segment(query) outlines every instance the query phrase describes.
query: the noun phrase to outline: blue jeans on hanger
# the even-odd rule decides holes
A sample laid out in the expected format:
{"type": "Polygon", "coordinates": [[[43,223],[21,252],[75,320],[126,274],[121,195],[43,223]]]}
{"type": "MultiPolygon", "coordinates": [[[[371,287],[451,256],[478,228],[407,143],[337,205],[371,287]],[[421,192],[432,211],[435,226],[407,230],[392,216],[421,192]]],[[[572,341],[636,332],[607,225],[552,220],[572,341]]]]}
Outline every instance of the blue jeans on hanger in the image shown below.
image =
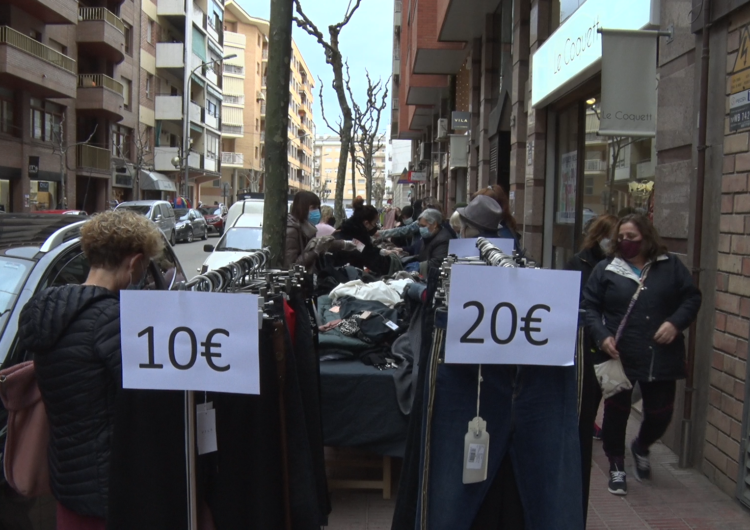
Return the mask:
{"type": "MultiPolygon", "coordinates": [[[[522,501],[527,530],[583,530],[580,451],[578,433],[576,367],[517,366],[482,365],[480,416],[486,421],[490,440],[487,481],[466,485],[462,484],[464,439],[469,423],[476,415],[478,365],[442,365],[438,367],[430,443],[430,463],[427,526],[430,530],[469,530],[507,451],[510,455],[522,501]]],[[[420,528],[421,505],[416,528],[420,528]]]]}

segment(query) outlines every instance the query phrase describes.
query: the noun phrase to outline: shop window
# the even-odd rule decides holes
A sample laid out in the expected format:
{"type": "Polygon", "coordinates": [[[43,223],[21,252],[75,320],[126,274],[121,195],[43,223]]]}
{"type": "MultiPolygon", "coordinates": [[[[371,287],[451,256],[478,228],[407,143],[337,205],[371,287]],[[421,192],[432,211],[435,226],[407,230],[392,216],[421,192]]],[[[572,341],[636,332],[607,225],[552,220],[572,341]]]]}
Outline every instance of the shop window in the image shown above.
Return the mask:
{"type": "Polygon", "coordinates": [[[31,127],[31,137],[38,140],[50,142],[57,140],[60,130],[62,119],[63,107],[47,101],[31,98],[31,107],[30,111],[31,127]]]}
{"type": "Polygon", "coordinates": [[[132,130],[122,125],[112,125],[111,132],[112,144],[111,148],[112,156],[122,159],[130,159],[130,146],[132,138],[132,130]]]}

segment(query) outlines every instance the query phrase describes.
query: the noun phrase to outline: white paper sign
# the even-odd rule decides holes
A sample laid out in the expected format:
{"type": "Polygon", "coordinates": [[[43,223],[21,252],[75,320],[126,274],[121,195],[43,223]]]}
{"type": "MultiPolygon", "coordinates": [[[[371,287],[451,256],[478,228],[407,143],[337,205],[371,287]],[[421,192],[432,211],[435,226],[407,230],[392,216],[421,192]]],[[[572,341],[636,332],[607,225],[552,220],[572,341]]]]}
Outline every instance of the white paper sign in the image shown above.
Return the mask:
{"type": "MultiPolygon", "coordinates": [[[[467,238],[465,239],[451,239],[449,242],[449,254],[454,255],[460,258],[473,257],[479,257],[479,250],[476,246],[477,238],[467,238]]],[[[505,254],[512,256],[516,242],[512,239],[504,238],[485,238],[489,242],[499,248],[505,254]]]]}
{"type": "Polygon", "coordinates": [[[123,388],[147,389],[211,391],[246,394],[259,394],[258,320],[258,296],[249,294],[211,293],[183,291],[122,291],[121,296],[121,335],[123,388]]]}
{"type": "Polygon", "coordinates": [[[451,275],[445,359],[445,363],[464,364],[507,364],[568,366],[573,364],[575,355],[578,319],[580,278],[580,272],[465,265],[453,265],[451,275]]]}

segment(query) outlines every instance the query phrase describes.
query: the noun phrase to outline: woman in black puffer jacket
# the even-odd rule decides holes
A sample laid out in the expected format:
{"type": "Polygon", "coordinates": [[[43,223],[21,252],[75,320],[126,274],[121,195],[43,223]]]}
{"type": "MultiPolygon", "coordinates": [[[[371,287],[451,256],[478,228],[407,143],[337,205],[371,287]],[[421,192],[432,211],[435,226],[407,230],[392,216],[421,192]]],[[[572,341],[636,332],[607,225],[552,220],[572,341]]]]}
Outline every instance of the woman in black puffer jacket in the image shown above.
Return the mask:
{"type": "Polygon", "coordinates": [[[344,221],[339,230],[334,233],[335,239],[350,241],[358,241],[363,247],[360,252],[335,253],[335,265],[342,265],[347,263],[360,268],[366,268],[379,275],[387,274],[391,266],[391,259],[380,254],[380,249],[373,244],[372,238],[377,232],[379,228],[379,215],[377,209],[370,205],[365,205],[362,197],[357,197],[353,202],[353,213],[351,217],[344,221]]]}
{"type": "Polygon", "coordinates": [[[144,284],[150,260],[161,251],[163,239],[157,227],[145,218],[134,213],[118,210],[99,214],[81,228],[82,248],[91,268],[85,284],[49,288],[34,295],[20,315],[20,347],[33,354],[37,379],[51,427],[49,453],[51,489],[58,502],[57,530],[80,529],[104,529],[106,524],[111,446],[116,399],[122,386],[120,339],[120,315],[119,290],[140,287],[144,284]]]}
{"type": "MultiPolygon", "coordinates": [[[[628,215],[619,221],[614,233],[617,237],[612,256],[596,266],[584,289],[583,298],[587,326],[598,349],[596,364],[611,359],[621,359],[626,375],[632,383],[639,382],[643,400],[643,420],[639,432],[630,447],[634,459],[636,478],[640,480],[650,477],[649,447],[663,435],[671,420],[674,404],[676,381],[686,376],[684,332],[696,317],[701,304],[701,294],[684,264],[674,255],[668,254],[652,224],[643,215],[628,215]]],[[[603,445],[610,462],[609,492],[625,496],[627,489],[624,467],[625,432],[631,407],[631,391],[623,391],[605,400],[603,429],[603,445]]]]}

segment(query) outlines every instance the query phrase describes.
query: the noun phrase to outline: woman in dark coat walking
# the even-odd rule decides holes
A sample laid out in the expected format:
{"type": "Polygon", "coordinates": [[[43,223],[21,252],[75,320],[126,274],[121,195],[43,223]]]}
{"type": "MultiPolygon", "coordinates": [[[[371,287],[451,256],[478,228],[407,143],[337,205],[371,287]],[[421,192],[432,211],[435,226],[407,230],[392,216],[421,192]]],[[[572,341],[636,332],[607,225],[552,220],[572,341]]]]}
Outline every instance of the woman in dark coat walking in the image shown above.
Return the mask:
{"type": "MultiPolygon", "coordinates": [[[[596,363],[619,358],[630,381],[639,383],[642,393],[644,418],[637,436],[630,444],[637,480],[650,478],[649,447],[663,435],[671,421],[674,405],[676,381],[686,376],[684,332],[696,317],[701,305],[701,294],[684,264],[674,255],[668,254],[656,231],[647,218],[641,215],[628,215],[619,221],[615,231],[617,237],[612,256],[597,265],[585,287],[583,306],[586,311],[586,323],[598,349],[596,363]]],[[[624,469],[625,433],[631,406],[632,391],[623,391],[605,400],[603,429],[603,445],[610,462],[609,492],[618,495],[627,495],[626,475],[624,469]]]]}
{"type": "MultiPolygon", "coordinates": [[[[579,356],[581,384],[579,423],[579,435],[581,447],[583,502],[584,522],[587,516],[590,482],[594,424],[601,398],[601,390],[595,374],[594,364],[595,344],[589,332],[582,330],[583,336],[579,342],[580,348],[579,356]]],[[[606,254],[610,246],[612,234],[617,224],[617,217],[605,214],[598,217],[594,220],[588,230],[580,251],[566,264],[566,270],[581,271],[581,298],[583,295],[583,290],[596,265],[606,258],[606,254]]]]}

